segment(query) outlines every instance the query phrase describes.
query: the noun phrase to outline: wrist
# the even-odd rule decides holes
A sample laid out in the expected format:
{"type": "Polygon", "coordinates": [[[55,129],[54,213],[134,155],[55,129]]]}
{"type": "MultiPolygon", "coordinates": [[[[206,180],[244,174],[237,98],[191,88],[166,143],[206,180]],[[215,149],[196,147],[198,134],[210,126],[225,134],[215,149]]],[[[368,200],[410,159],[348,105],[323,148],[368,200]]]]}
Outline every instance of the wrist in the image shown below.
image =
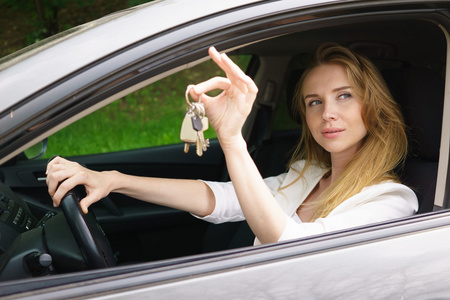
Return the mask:
{"type": "Polygon", "coordinates": [[[102,174],[104,178],[104,182],[108,189],[109,193],[113,192],[117,192],[123,188],[122,183],[123,185],[123,180],[119,179],[121,173],[117,171],[102,171],[101,174],[102,174]]]}
{"type": "Polygon", "coordinates": [[[240,136],[237,136],[225,139],[220,139],[219,137],[219,140],[222,150],[226,156],[227,153],[235,153],[241,151],[247,151],[247,144],[242,135],[238,135],[240,136]]]}

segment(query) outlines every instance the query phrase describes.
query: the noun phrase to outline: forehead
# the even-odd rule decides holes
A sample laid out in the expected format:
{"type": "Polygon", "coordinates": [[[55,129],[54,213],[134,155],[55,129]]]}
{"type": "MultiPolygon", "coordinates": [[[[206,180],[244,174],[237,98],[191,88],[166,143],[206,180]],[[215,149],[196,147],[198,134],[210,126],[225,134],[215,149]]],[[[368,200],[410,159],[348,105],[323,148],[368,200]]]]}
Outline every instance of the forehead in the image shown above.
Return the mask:
{"type": "Polygon", "coordinates": [[[344,86],[350,86],[350,84],[347,73],[346,69],[343,65],[339,64],[328,64],[314,67],[306,76],[303,85],[303,95],[311,93],[316,93],[323,92],[327,90],[330,90],[344,86]]]}

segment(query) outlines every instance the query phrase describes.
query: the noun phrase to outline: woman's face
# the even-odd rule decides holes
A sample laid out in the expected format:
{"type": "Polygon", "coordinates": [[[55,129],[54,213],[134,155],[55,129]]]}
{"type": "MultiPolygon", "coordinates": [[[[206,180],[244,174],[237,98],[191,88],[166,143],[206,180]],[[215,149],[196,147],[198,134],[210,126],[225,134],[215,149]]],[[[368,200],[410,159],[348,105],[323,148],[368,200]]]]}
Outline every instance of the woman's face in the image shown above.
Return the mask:
{"type": "Polygon", "coordinates": [[[338,158],[349,159],[359,149],[362,139],[367,135],[367,130],[361,116],[362,100],[356,93],[349,82],[345,68],[339,64],[329,64],[313,68],[307,76],[303,84],[303,97],[306,107],[306,120],[309,128],[315,141],[331,154],[331,159],[338,158]]]}

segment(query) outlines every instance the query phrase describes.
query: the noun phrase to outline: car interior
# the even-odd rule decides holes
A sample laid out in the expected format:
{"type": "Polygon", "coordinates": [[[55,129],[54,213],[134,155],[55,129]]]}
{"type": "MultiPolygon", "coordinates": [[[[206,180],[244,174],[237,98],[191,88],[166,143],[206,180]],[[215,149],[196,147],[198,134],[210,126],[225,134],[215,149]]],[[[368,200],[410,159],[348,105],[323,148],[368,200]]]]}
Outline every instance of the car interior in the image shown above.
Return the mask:
{"type": "MultiPolygon", "coordinates": [[[[244,129],[249,151],[264,178],[286,172],[291,154],[300,137],[300,123],[298,117],[291,113],[296,84],[306,66],[311,52],[323,42],[336,42],[363,53],[376,64],[387,83],[395,100],[399,103],[407,123],[410,148],[406,163],[397,170],[402,180],[416,192],[420,204],[419,215],[441,209],[434,205],[441,133],[445,83],[447,40],[439,25],[423,19],[399,18],[390,21],[378,20],[351,21],[340,25],[322,25],[315,28],[299,27],[296,31],[233,48],[229,55],[252,55],[246,72],[257,82],[259,92],[254,108],[244,129]]],[[[2,185],[0,203],[1,232],[11,238],[1,238],[0,259],[1,280],[85,270],[90,267],[78,263],[82,259],[75,243],[53,227],[67,228],[59,213],[61,208],[53,208],[44,181],[35,181],[44,176],[46,160],[30,160],[16,159],[0,167],[2,185]],[[37,238],[25,234],[41,226],[54,243],[54,253],[66,262],[55,266],[55,270],[40,273],[20,271],[6,274],[14,265],[8,262],[21,259],[27,245],[35,243],[37,238]],[[10,210],[11,214],[3,213],[10,210]],[[15,214],[16,218],[8,217],[15,214]]],[[[108,239],[118,265],[152,261],[251,246],[255,238],[245,221],[214,225],[199,220],[187,213],[146,203],[117,194],[112,194],[92,206],[93,213],[108,239]]],[[[217,140],[212,140],[210,147],[203,157],[196,157],[194,151],[183,153],[183,144],[169,145],[107,153],[68,157],[94,170],[116,170],[132,175],[228,181],[224,158],[217,140]]]]}

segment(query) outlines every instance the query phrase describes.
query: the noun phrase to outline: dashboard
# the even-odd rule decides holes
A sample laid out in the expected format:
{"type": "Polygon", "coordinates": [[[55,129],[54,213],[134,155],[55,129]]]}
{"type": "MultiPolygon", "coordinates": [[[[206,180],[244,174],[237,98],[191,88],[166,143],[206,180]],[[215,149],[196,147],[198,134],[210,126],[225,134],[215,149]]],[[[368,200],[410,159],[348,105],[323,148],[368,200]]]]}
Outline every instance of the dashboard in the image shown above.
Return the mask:
{"type": "Polygon", "coordinates": [[[50,211],[39,220],[33,215],[23,199],[16,194],[4,183],[0,182],[0,281],[50,275],[56,273],[64,273],[70,271],[86,269],[86,265],[77,244],[72,235],[64,214],[50,211]]]}
{"type": "Polygon", "coordinates": [[[37,226],[38,220],[32,215],[24,201],[21,198],[14,194],[9,187],[0,182],[0,254],[4,254],[18,236],[22,233],[27,231],[37,226]]]}

